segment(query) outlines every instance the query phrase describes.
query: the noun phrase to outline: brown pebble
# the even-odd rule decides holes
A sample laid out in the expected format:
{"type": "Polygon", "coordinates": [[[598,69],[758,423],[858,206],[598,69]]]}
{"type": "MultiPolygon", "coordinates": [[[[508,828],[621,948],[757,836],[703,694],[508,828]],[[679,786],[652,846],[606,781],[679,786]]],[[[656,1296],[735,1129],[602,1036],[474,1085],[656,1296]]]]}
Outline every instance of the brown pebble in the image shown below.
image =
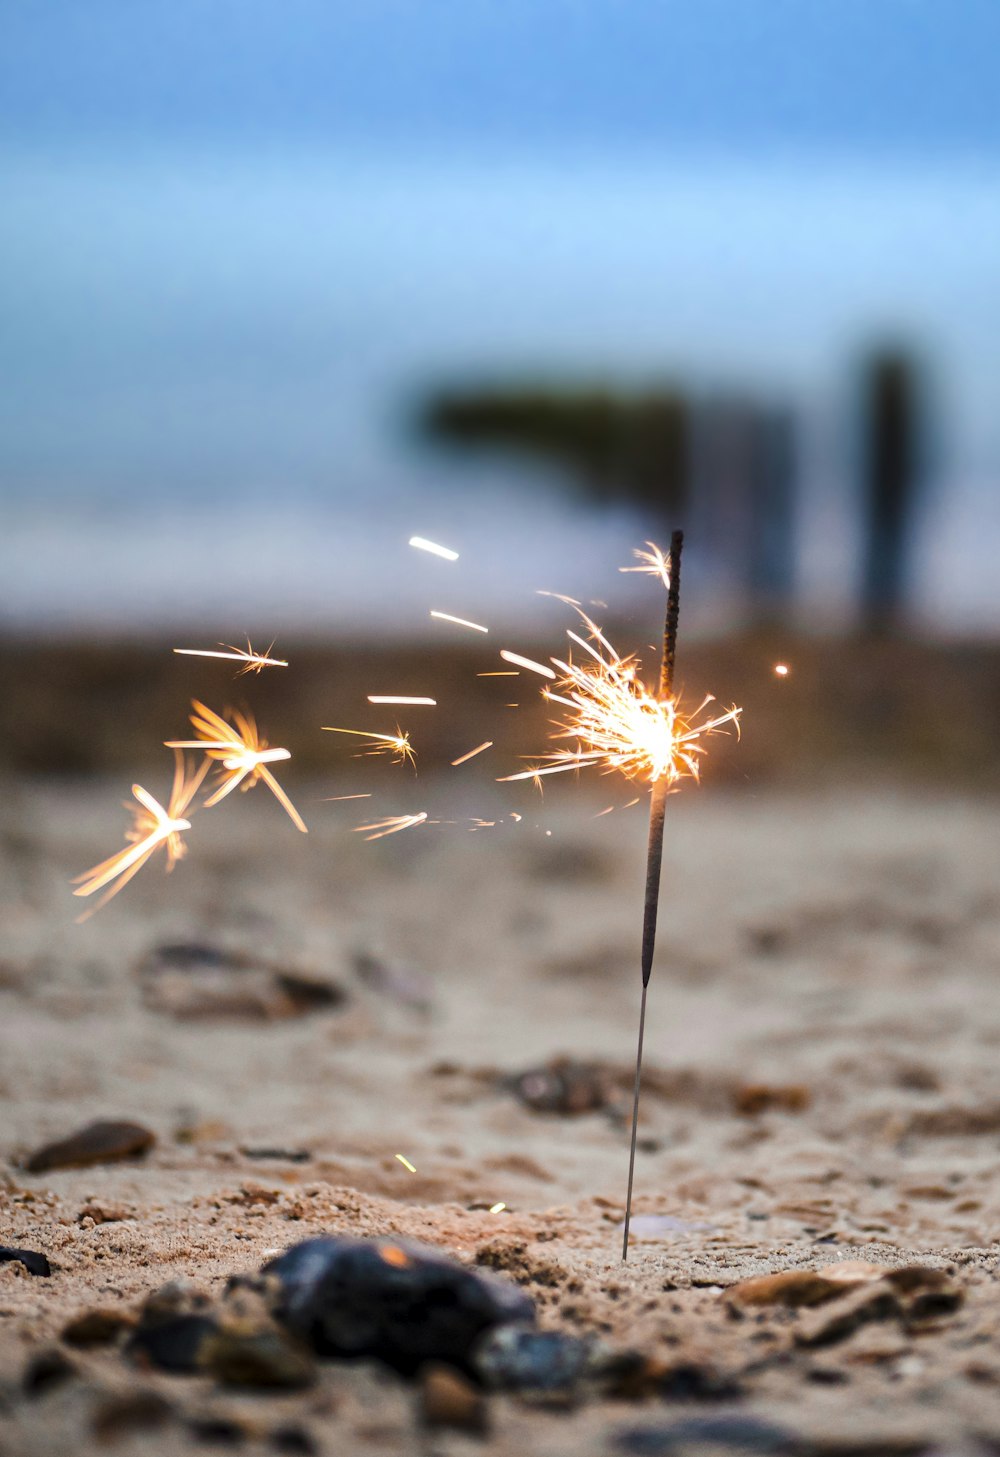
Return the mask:
{"type": "Polygon", "coordinates": [[[421,1423],[427,1427],[445,1427],[460,1430],[478,1436],[486,1436],[489,1426],[488,1405],[482,1393],[466,1378],[454,1368],[444,1364],[433,1363],[425,1366],[421,1373],[419,1407],[421,1423]]]}
{"type": "Polygon", "coordinates": [[[755,1116],[768,1111],[781,1111],[795,1113],[804,1112],[811,1104],[811,1091],[803,1085],[782,1085],[748,1084],[734,1089],[733,1100],[736,1111],[744,1116],[755,1116]]]}
{"type": "Polygon", "coordinates": [[[115,1310],[92,1309],[84,1312],[70,1320],[62,1329],[61,1338],[71,1346],[85,1347],[110,1344],[133,1325],[133,1321],[127,1313],[115,1310]]]}
{"type": "Polygon", "coordinates": [[[729,1287],[726,1292],[726,1299],[745,1306],[759,1306],[780,1305],[791,1309],[819,1305],[842,1296],[859,1286],[871,1284],[894,1272],[890,1268],[861,1261],[844,1260],[815,1271],[802,1269],[782,1272],[741,1281],[729,1287]]]}
{"type": "Polygon", "coordinates": [[[58,1169],[86,1167],[91,1165],[115,1162],[144,1155],[155,1143],[155,1136],[150,1130],[134,1122],[111,1120],[99,1120],[87,1125],[65,1138],[45,1145],[31,1154],[23,1166],[28,1172],[37,1173],[58,1169]]]}
{"type": "Polygon", "coordinates": [[[200,1345],[197,1366],[227,1386],[299,1389],[312,1385],[316,1378],[316,1369],[311,1354],[283,1332],[272,1326],[253,1327],[242,1322],[223,1326],[209,1335],[200,1345]]]}
{"type": "Polygon", "coordinates": [[[101,1441],[109,1444],[126,1438],[137,1432],[153,1430],[164,1426],[173,1417],[173,1410],[167,1399],[156,1392],[148,1390],[137,1390],[107,1395],[95,1406],[91,1419],[92,1434],[101,1441]]]}

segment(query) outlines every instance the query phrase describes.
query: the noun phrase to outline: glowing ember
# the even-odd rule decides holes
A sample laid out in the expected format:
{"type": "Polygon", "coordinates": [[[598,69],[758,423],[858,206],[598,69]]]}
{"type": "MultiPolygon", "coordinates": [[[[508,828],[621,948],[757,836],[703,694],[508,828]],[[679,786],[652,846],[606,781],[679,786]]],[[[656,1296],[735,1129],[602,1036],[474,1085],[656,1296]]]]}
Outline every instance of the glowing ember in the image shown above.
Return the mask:
{"type": "Polygon", "coordinates": [[[269,657],[273,646],[273,642],[263,654],[254,651],[248,638],[246,651],[227,644],[220,644],[220,650],[205,650],[182,648],[173,648],[174,654],[236,660],[243,664],[236,676],[253,672],[259,673],[266,666],[288,667],[288,661],[269,657]]]}
{"type": "Polygon", "coordinates": [[[508,662],[513,663],[546,678],[554,680],[557,675],[552,669],[545,665],[505,649],[500,651],[501,658],[508,662]]]}
{"type": "Polygon", "coordinates": [[[492,1214],[497,1214],[505,1210],[507,1207],[505,1201],[500,1201],[489,1207],[489,1212],[492,1214]]]}
{"type": "Polygon", "coordinates": [[[788,676],[790,672],[790,669],[788,665],[783,663],[778,663],[774,665],[773,670],[776,676],[784,678],[788,676]]]}
{"type": "Polygon", "coordinates": [[[427,811],[412,815],[393,816],[368,824],[355,827],[355,832],[364,833],[366,840],[375,840],[427,822],[428,818],[427,811]]]}
{"type": "Polygon", "coordinates": [[[529,779],[594,766],[654,784],[663,779],[670,785],[684,777],[699,778],[699,759],[705,752],[702,741],[732,722],[737,728],[741,710],[735,707],[713,716],[704,712],[714,700],[707,696],[695,711],[684,711],[674,695],[658,698],[638,679],[639,661],[634,657],[622,658],[590,618],[578,608],[588,632],[586,639],[570,629],[567,635],[589,655],[584,663],[551,659],[560,675],[554,688],[542,688],[543,697],[567,712],[557,722],[555,738],[575,740],[572,748],[557,748],[540,756],[542,763],[528,770],[504,777],[500,782],[529,779]]]}
{"type": "Polygon", "coordinates": [[[259,736],[252,715],[238,711],[231,712],[232,724],[197,700],[193,699],[191,721],[196,737],[191,741],[168,741],[167,747],[202,749],[209,760],[216,762],[223,772],[221,785],[205,802],[206,807],[214,806],[240,785],[245,791],[261,781],[265,782],[299,830],[306,834],[307,828],[282,788],[266,766],[270,763],[291,759],[290,751],[283,748],[270,748],[259,736]]]}
{"type": "Polygon", "coordinates": [[[368,695],[368,702],[377,705],[417,706],[436,706],[436,700],[430,697],[418,696],[383,695],[368,695]]]}
{"type": "Polygon", "coordinates": [[[498,671],[477,672],[476,676],[480,677],[509,676],[521,676],[517,670],[500,670],[498,671]]]}
{"type": "MultiPolygon", "coordinates": [[[[416,1168],[406,1157],[397,1152],[394,1156],[408,1171],[414,1174],[417,1172],[416,1168]]],[[[384,1257],[388,1258],[388,1251],[383,1251],[384,1257]]]]}
{"type": "Polygon", "coordinates": [[[479,624],[450,614],[435,610],[431,610],[430,613],[431,618],[450,623],[477,631],[485,634],[489,632],[488,627],[479,624]]]}
{"type": "Polygon", "coordinates": [[[452,766],[456,767],[466,762],[487,749],[493,746],[493,741],[486,741],[451,762],[452,766]]]}
{"type": "Polygon", "coordinates": [[[410,546],[437,556],[449,561],[458,561],[459,554],[451,549],[419,536],[412,536],[408,542],[410,546]]]}
{"type": "Polygon", "coordinates": [[[640,549],[634,549],[633,556],[638,559],[639,565],[619,568],[621,573],[641,573],[659,577],[665,587],[669,590],[670,584],[670,564],[669,559],[655,543],[647,541],[645,545],[651,549],[647,552],[640,549]]]}
{"type": "Polygon", "coordinates": [[[396,735],[326,726],[322,726],[322,731],[340,733],[365,738],[373,746],[361,752],[365,755],[376,755],[390,753],[394,754],[394,761],[398,763],[415,760],[415,754],[411,746],[408,735],[402,732],[397,725],[396,735]]]}
{"type": "Polygon", "coordinates": [[[74,895],[85,897],[107,886],[112,886],[92,909],[84,913],[80,920],[85,920],[104,905],[127,884],[161,845],[165,846],[168,873],[187,850],[180,836],[191,827],[185,815],[209,768],[207,759],[194,774],[189,774],[184,756],[178,752],[175,756],[175,773],[167,809],[141,786],[133,784],[132,792],[140,808],[125,803],[135,820],[125,837],[131,847],[121,851],[74,879],[74,895]]]}

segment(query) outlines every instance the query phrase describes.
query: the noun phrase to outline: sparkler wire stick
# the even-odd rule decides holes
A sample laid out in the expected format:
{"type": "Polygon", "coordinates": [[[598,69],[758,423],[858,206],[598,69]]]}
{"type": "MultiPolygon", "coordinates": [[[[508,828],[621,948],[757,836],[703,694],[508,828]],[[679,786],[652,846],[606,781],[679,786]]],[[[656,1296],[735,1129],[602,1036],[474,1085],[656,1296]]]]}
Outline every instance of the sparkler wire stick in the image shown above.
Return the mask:
{"type": "MultiPolygon", "coordinates": [[[[652,968],[659,898],[666,799],[670,783],[669,776],[663,775],[653,783],[651,796],[641,954],[642,986],[638,1035],[622,1260],[627,1260],[628,1252],[641,1080],[644,1028],[648,985],[652,968]]],[[[659,691],[661,702],[671,695],[673,684],[679,611],[680,562],[684,533],[676,531],[672,534],[669,558],[669,581],[659,691]]]]}

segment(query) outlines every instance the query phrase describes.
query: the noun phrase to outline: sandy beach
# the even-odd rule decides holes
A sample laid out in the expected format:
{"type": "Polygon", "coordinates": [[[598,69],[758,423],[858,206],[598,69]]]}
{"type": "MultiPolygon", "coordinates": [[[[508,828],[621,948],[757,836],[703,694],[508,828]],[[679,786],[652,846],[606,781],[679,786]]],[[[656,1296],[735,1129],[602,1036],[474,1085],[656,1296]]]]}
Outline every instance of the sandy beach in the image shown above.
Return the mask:
{"type": "Polygon", "coordinates": [[[95,918],[79,926],[68,879],[118,844],[120,781],[8,780],[0,809],[3,944],[0,950],[3,1244],[46,1254],[53,1273],[40,1279],[15,1260],[0,1265],[0,1355],[3,1457],[103,1447],[166,1455],[214,1437],[254,1451],[391,1452],[467,1450],[468,1435],[418,1425],[418,1386],[367,1363],[324,1362],[309,1390],[271,1394],[135,1366],[114,1343],[79,1348],[60,1337],[83,1311],[111,1309],[132,1321],[149,1292],[177,1280],[217,1301],[228,1279],[317,1233],[416,1237],[518,1282],[535,1300],[541,1325],[640,1352],[658,1376],[640,1392],[538,1405],[515,1394],[488,1397],[489,1453],[753,1451],[865,1452],[994,1451],[1000,1443],[1000,1361],[996,1356],[1000,997],[1000,850],[994,801],[965,792],[896,787],[803,791],[691,788],[671,799],[660,945],[651,991],[632,1256],[619,1261],[637,1001],[637,944],[645,833],[642,807],[608,813],[606,783],[515,803],[511,788],[429,775],[420,787],[441,822],[369,844],[353,831],[358,806],[320,801],[357,783],[299,785],[296,797],[312,833],[299,836],[262,789],[202,818],[189,856],[168,880],[154,864],[95,918]],[[741,1304],[737,1283],[769,1272],[816,1271],[845,1260],[935,1270],[947,1296],[919,1311],[851,1290],[821,1305],[741,1304]],[[29,1174],[30,1153],[96,1119],[133,1120],[156,1137],[144,1158],[29,1174]],[[150,1410],[120,1416],[137,1390],[150,1410]]]}

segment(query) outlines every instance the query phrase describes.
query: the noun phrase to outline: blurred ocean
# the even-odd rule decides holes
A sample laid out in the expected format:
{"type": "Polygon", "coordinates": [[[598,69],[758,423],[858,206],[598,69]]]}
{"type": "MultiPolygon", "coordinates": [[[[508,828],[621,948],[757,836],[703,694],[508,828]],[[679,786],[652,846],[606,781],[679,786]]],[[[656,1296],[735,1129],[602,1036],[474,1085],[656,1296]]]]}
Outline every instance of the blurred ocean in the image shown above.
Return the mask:
{"type": "MultiPolygon", "coordinates": [[[[835,626],[849,610],[856,572],[854,368],[870,343],[901,340],[926,366],[933,444],[913,596],[915,618],[947,631],[1000,631],[995,562],[1000,536],[1000,188],[989,168],[931,168],[653,163],[461,161],[149,151],[108,155],[6,153],[0,256],[6,283],[0,339],[0,629],[128,634],[159,626],[197,631],[208,641],[244,634],[432,632],[427,606],[517,627],[539,621],[538,587],[625,602],[638,581],[616,573],[646,534],[666,528],[623,512],[585,512],[538,473],[435,456],[410,436],[412,406],[433,384],[513,379],[675,381],[693,392],[734,388],[792,406],[802,422],[805,453],[800,563],[802,621],[835,626]],[[462,551],[453,569],[405,547],[414,531],[462,551]]],[[[723,626],[739,613],[719,569],[690,547],[703,627],[723,626]]]]}

